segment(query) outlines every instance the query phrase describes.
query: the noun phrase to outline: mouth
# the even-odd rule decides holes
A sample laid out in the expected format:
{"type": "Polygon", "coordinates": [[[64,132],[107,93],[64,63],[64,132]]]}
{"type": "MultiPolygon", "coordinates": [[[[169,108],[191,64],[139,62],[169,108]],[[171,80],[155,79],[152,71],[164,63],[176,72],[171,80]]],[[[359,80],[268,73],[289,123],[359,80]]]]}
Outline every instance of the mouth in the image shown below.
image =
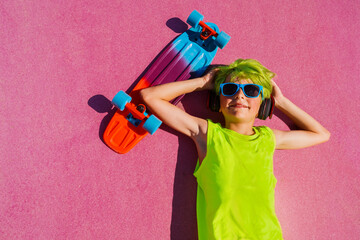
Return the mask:
{"type": "Polygon", "coordinates": [[[237,108],[241,108],[250,109],[250,107],[239,103],[235,104],[233,104],[228,107],[237,108]]]}

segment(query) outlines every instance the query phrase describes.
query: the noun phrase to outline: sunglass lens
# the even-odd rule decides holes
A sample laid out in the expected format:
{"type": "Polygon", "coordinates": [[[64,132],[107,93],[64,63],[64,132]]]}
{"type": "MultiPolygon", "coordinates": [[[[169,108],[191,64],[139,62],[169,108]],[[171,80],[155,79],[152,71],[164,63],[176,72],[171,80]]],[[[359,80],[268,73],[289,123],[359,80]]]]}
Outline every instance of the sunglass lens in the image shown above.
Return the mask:
{"type": "Polygon", "coordinates": [[[244,88],[246,95],[250,96],[251,97],[257,97],[259,94],[259,90],[260,90],[258,86],[254,85],[246,85],[244,88]]]}
{"type": "Polygon", "coordinates": [[[235,94],[237,90],[237,85],[235,84],[226,84],[224,85],[223,86],[223,94],[227,96],[230,96],[235,94]]]}

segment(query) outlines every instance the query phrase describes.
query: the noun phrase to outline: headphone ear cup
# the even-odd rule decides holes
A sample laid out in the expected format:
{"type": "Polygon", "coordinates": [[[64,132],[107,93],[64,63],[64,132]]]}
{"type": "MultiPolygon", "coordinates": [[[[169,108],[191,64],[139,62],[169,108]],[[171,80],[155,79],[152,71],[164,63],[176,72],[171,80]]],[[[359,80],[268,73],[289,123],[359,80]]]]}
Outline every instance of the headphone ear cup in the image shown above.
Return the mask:
{"type": "Polygon", "coordinates": [[[275,101],[272,95],[271,94],[270,98],[266,98],[262,103],[259,109],[258,118],[262,120],[265,120],[268,116],[271,120],[275,104],[275,101]]]}
{"type": "Polygon", "coordinates": [[[271,94],[270,96],[270,108],[268,113],[269,113],[268,115],[271,120],[273,113],[275,106],[275,100],[273,96],[271,94]]]}
{"type": "Polygon", "coordinates": [[[259,110],[257,118],[262,119],[260,120],[265,120],[266,118],[265,116],[264,118],[265,111],[267,100],[268,99],[264,99],[264,101],[262,102],[260,107],[259,110]]]}
{"type": "Polygon", "coordinates": [[[214,112],[219,112],[220,110],[220,96],[215,93],[217,92],[213,91],[209,91],[207,104],[209,109],[214,112]]]}

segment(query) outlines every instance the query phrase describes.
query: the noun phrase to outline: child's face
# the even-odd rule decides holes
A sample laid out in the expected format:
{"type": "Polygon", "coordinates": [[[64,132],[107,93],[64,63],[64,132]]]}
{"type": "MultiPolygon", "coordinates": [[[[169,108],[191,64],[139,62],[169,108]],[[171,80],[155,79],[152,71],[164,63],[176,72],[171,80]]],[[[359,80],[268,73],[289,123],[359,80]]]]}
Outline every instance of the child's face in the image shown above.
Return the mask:
{"type": "MultiPolygon", "coordinates": [[[[239,91],[234,95],[230,97],[226,97],[220,94],[220,109],[224,116],[227,121],[236,122],[249,122],[253,121],[257,117],[258,113],[261,103],[261,94],[255,98],[250,98],[246,97],[240,88],[239,91]]],[[[239,79],[234,82],[239,84],[254,83],[250,79],[239,79]]],[[[230,75],[226,78],[225,82],[230,82],[231,77],[230,75]]]]}

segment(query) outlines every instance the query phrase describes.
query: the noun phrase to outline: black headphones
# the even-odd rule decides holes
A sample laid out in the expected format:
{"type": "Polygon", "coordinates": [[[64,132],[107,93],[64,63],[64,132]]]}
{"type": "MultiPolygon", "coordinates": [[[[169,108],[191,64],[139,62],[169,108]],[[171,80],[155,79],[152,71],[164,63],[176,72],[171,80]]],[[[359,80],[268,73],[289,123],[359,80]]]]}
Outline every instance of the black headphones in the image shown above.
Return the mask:
{"type": "MultiPolygon", "coordinates": [[[[275,101],[272,95],[270,95],[270,98],[265,98],[261,104],[261,106],[260,106],[257,118],[264,120],[268,117],[271,119],[273,114],[273,112],[275,105],[275,101]]],[[[220,96],[215,93],[217,92],[213,91],[209,91],[207,104],[211,111],[215,112],[219,112],[220,108],[220,96]]]]}

